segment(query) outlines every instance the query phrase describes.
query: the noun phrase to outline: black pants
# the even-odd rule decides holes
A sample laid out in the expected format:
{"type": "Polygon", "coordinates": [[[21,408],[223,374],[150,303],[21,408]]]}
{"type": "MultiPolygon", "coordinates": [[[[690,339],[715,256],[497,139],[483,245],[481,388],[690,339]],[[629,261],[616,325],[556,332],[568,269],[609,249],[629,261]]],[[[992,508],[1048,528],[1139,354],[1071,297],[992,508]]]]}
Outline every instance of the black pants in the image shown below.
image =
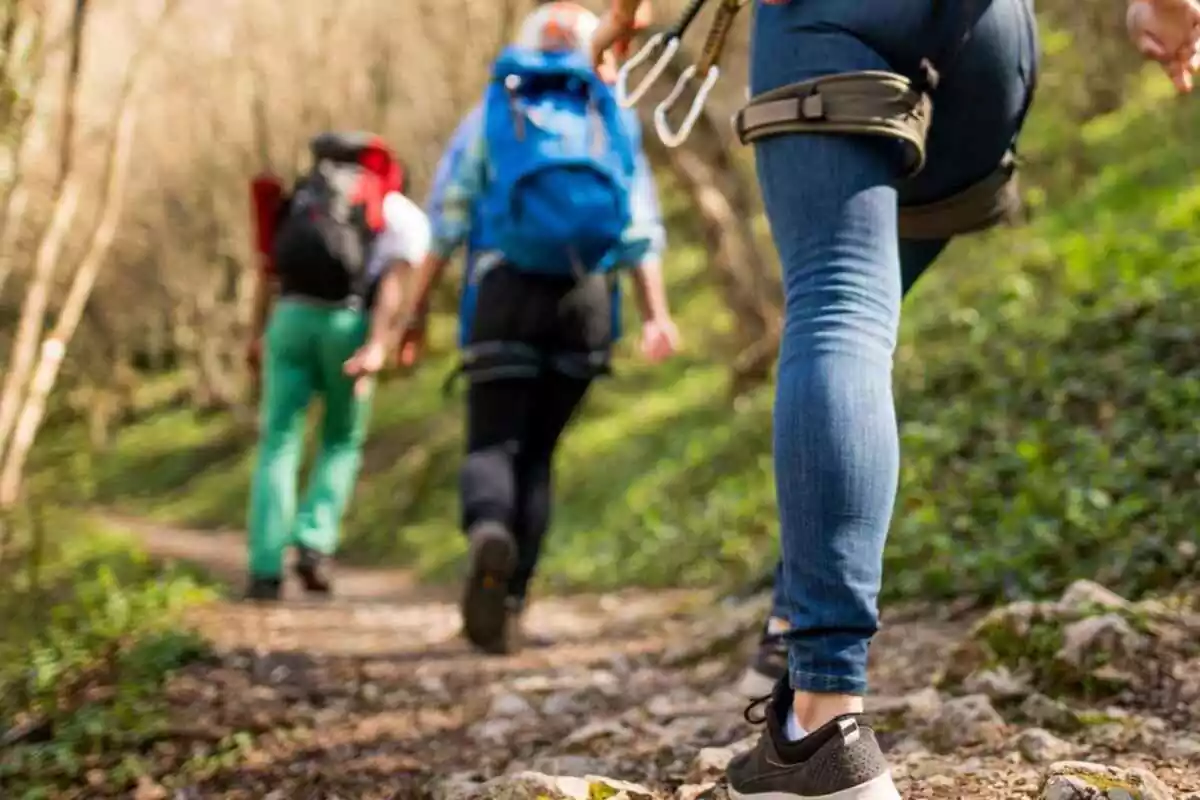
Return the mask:
{"type": "Polygon", "coordinates": [[[468,532],[479,521],[500,522],[513,534],[518,546],[518,563],[509,585],[509,596],[522,601],[534,572],[551,517],[553,457],[560,438],[595,377],[606,368],[612,341],[612,288],[602,276],[576,281],[530,277],[499,266],[482,277],[468,350],[487,350],[487,356],[468,368],[466,457],[460,478],[463,529],[468,532]]]}

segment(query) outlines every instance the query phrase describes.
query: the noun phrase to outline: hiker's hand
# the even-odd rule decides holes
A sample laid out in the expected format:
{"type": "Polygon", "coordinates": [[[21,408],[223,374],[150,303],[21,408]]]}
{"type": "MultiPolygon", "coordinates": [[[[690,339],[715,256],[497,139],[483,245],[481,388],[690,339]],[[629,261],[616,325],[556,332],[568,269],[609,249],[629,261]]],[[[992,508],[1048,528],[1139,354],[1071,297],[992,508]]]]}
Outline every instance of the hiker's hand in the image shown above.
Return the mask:
{"type": "Polygon", "coordinates": [[[1194,84],[1194,75],[1200,68],[1200,0],[1135,0],[1127,7],[1126,26],[1131,40],[1145,58],[1158,62],[1170,78],[1179,92],[1190,92],[1194,84]]]}
{"type": "Polygon", "coordinates": [[[263,344],[262,346],[262,336],[254,336],[247,347],[245,355],[247,365],[253,372],[257,373],[261,369],[263,344]]]}
{"type": "Polygon", "coordinates": [[[401,339],[399,357],[399,362],[402,367],[413,367],[423,353],[424,347],[426,327],[423,319],[422,321],[406,328],[401,339]]]}
{"type": "Polygon", "coordinates": [[[661,319],[650,319],[643,324],[640,348],[643,356],[652,362],[657,363],[675,354],[680,349],[680,334],[673,320],[669,316],[661,319]]]}
{"type": "MultiPolygon", "coordinates": [[[[592,38],[591,45],[593,64],[599,73],[612,68],[611,56],[623,58],[627,55],[631,38],[638,25],[638,14],[625,15],[617,13],[617,9],[610,9],[601,19],[599,25],[592,38]]],[[[648,6],[647,0],[643,0],[642,6],[648,6]]]]}
{"type": "Polygon", "coordinates": [[[355,385],[355,394],[361,398],[369,389],[372,378],[384,367],[387,355],[386,348],[380,343],[376,341],[368,341],[345,362],[344,367],[345,374],[357,378],[355,385]]]}

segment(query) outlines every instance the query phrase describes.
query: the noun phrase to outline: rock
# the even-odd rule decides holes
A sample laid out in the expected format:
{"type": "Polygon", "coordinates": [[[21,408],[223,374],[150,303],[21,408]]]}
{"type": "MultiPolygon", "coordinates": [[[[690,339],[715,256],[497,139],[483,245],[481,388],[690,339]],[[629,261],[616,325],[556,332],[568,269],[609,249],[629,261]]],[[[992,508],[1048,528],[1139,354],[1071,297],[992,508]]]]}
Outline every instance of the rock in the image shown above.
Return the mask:
{"type": "Polygon", "coordinates": [[[735,756],[735,752],[729,748],[715,748],[709,747],[701,749],[694,759],[686,779],[689,783],[698,784],[710,781],[715,781],[724,775],[727,765],[735,756]]]}
{"type": "Polygon", "coordinates": [[[1001,666],[994,669],[982,670],[971,674],[963,683],[963,689],[968,693],[985,695],[995,702],[1001,702],[1020,699],[1029,695],[1032,690],[1026,678],[1015,676],[1008,667],[1001,666]]]}
{"type": "Polygon", "coordinates": [[[439,780],[430,787],[431,800],[469,800],[479,792],[483,785],[474,773],[468,772],[458,772],[439,780]]]}
{"type": "Polygon", "coordinates": [[[608,720],[600,720],[588,724],[568,735],[561,743],[563,747],[567,749],[588,746],[602,739],[612,739],[623,741],[631,738],[631,731],[619,722],[608,720]]]}
{"type": "Polygon", "coordinates": [[[167,800],[170,792],[151,778],[147,776],[142,776],[138,778],[135,792],[133,796],[135,800],[167,800]]]}
{"type": "Polygon", "coordinates": [[[1063,644],[1056,656],[1057,660],[1077,670],[1086,672],[1101,665],[1132,658],[1141,649],[1142,639],[1125,618],[1114,612],[1100,616],[1086,618],[1070,624],[1063,629],[1063,644]]]}
{"type": "Polygon", "coordinates": [[[577,692],[569,691],[560,691],[552,694],[546,698],[541,707],[541,714],[550,717],[565,717],[576,713],[584,707],[585,703],[577,692]]]}
{"type": "Polygon", "coordinates": [[[1020,707],[1020,713],[1028,720],[1039,725],[1061,732],[1071,732],[1079,729],[1082,725],[1081,721],[1077,714],[1064,703],[1041,694],[1035,693],[1026,698],[1020,707]]]}
{"type": "Polygon", "coordinates": [[[932,686],[925,689],[902,696],[875,696],[869,695],[866,699],[866,712],[870,715],[888,720],[888,724],[905,725],[915,722],[929,722],[936,717],[942,706],[941,696],[932,686]]]}
{"type": "Polygon", "coordinates": [[[487,719],[473,726],[469,732],[470,736],[477,740],[491,742],[502,742],[520,726],[513,719],[502,718],[500,719],[487,719]]]}
{"type": "Polygon", "coordinates": [[[658,800],[652,792],[644,787],[607,778],[594,776],[577,777],[565,776],[554,776],[530,771],[511,775],[501,776],[476,787],[472,793],[455,800],[658,800]]]}
{"type": "Polygon", "coordinates": [[[1040,800],[1174,800],[1174,793],[1153,774],[1143,769],[1122,769],[1094,763],[1065,761],[1051,764],[1041,790],[1040,800]]]}
{"type": "Polygon", "coordinates": [[[1061,611],[1057,603],[1037,603],[1029,601],[1019,601],[993,610],[975,624],[968,636],[953,649],[939,675],[935,677],[935,686],[948,689],[959,687],[972,674],[995,662],[997,655],[1008,652],[1021,643],[1029,641],[1034,628],[1050,621],[1057,621],[1057,616],[1061,611]]]}
{"type": "Polygon", "coordinates": [[[603,772],[610,768],[610,764],[602,759],[580,755],[567,754],[555,756],[543,756],[535,759],[528,769],[532,771],[561,776],[582,777],[603,772]]]}
{"type": "Polygon", "coordinates": [[[1166,759],[1200,763],[1200,740],[1180,734],[1170,736],[1162,745],[1162,756],[1166,759]]]}
{"type": "Polygon", "coordinates": [[[441,699],[447,697],[448,693],[444,680],[439,676],[433,675],[417,676],[417,685],[421,692],[427,695],[441,699]]]}
{"type": "Polygon", "coordinates": [[[1017,739],[1017,750],[1026,761],[1037,764],[1061,761],[1069,757],[1074,750],[1074,746],[1042,728],[1031,728],[1022,732],[1017,739]]]}
{"type": "Polygon", "coordinates": [[[676,789],[675,800],[725,800],[728,796],[727,792],[715,782],[700,784],[685,784],[676,789]]]}
{"type": "Polygon", "coordinates": [[[977,694],[951,699],[944,703],[934,721],[930,732],[931,742],[938,751],[947,752],[963,747],[975,745],[998,745],[1005,737],[1005,722],[985,695],[977,694]]]}
{"type": "Polygon", "coordinates": [[[489,709],[488,716],[494,719],[523,717],[534,713],[533,707],[520,695],[509,693],[498,693],[493,699],[489,709]]]}
{"type": "Polygon", "coordinates": [[[1059,602],[1066,609],[1077,612],[1085,612],[1101,609],[1109,611],[1116,611],[1127,610],[1132,607],[1129,601],[1101,585],[1089,580],[1078,580],[1071,584],[1063,593],[1059,602]]]}

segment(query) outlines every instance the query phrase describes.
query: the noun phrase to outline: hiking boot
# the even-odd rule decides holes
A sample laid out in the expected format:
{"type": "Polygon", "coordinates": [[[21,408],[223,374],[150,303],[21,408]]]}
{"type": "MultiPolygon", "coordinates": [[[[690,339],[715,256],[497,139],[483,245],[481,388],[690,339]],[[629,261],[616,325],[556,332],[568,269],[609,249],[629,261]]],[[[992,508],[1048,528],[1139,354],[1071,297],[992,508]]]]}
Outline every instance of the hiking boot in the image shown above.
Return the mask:
{"type": "Polygon", "coordinates": [[[514,539],[504,526],[494,522],[478,522],[468,532],[470,544],[469,565],[461,608],[465,636],[470,642],[484,652],[499,654],[508,652],[511,644],[508,636],[511,611],[507,599],[509,579],[515,567],[517,549],[514,539]]]}
{"type": "Polygon", "coordinates": [[[731,761],[726,771],[731,800],[901,800],[892,780],[889,767],[872,730],[855,714],[840,716],[798,741],[788,741],[785,732],[785,721],[791,712],[792,694],[786,681],[780,681],[771,695],[755,701],[746,709],[746,719],[754,724],[765,722],[766,727],[754,748],[731,761]],[[763,718],[752,717],[753,711],[765,704],[763,718]]]}
{"type": "Polygon", "coordinates": [[[739,682],[737,692],[748,698],[757,698],[770,694],[777,683],[788,676],[788,650],[785,638],[786,630],[772,633],[770,621],[765,625],[754,657],[744,672],[739,682]]]}
{"type": "Polygon", "coordinates": [[[304,589],[309,593],[322,594],[330,594],[332,590],[332,559],[324,554],[312,548],[301,545],[297,547],[297,558],[294,570],[304,589]]]}
{"type": "Polygon", "coordinates": [[[277,601],[281,598],[282,582],[280,578],[255,577],[252,576],[249,581],[243,598],[250,601],[277,601]]]}

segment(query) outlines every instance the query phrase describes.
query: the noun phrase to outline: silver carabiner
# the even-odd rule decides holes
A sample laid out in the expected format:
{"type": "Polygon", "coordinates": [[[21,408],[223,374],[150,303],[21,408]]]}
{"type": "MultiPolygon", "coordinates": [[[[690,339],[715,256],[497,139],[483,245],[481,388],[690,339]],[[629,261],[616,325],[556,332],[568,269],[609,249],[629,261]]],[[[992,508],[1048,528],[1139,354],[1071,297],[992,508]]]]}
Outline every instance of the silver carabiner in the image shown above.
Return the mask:
{"type": "Polygon", "coordinates": [[[615,90],[616,99],[621,106],[628,109],[636,105],[661,75],[680,47],[680,40],[678,36],[659,33],[651,37],[641,49],[624,63],[618,72],[615,90]],[[647,75],[632,93],[627,90],[630,71],[648,59],[665,41],[665,46],[662,54],[654,64],[647,75]]]}
{"type": "Polygon", "coordinates": [[[655,127],[661,140],[666,147],[673,148],[681,144],[688,137],[705,105],[708,95],[719,78],[720,70],[715,64],[709,68],[693,102],[678,131],[672,132],[667,121],[667,113],[680,96],[697,71],[697,67],[693,64],[685,70],[669,95],[656,108],[654,114],[655,127]]]}

